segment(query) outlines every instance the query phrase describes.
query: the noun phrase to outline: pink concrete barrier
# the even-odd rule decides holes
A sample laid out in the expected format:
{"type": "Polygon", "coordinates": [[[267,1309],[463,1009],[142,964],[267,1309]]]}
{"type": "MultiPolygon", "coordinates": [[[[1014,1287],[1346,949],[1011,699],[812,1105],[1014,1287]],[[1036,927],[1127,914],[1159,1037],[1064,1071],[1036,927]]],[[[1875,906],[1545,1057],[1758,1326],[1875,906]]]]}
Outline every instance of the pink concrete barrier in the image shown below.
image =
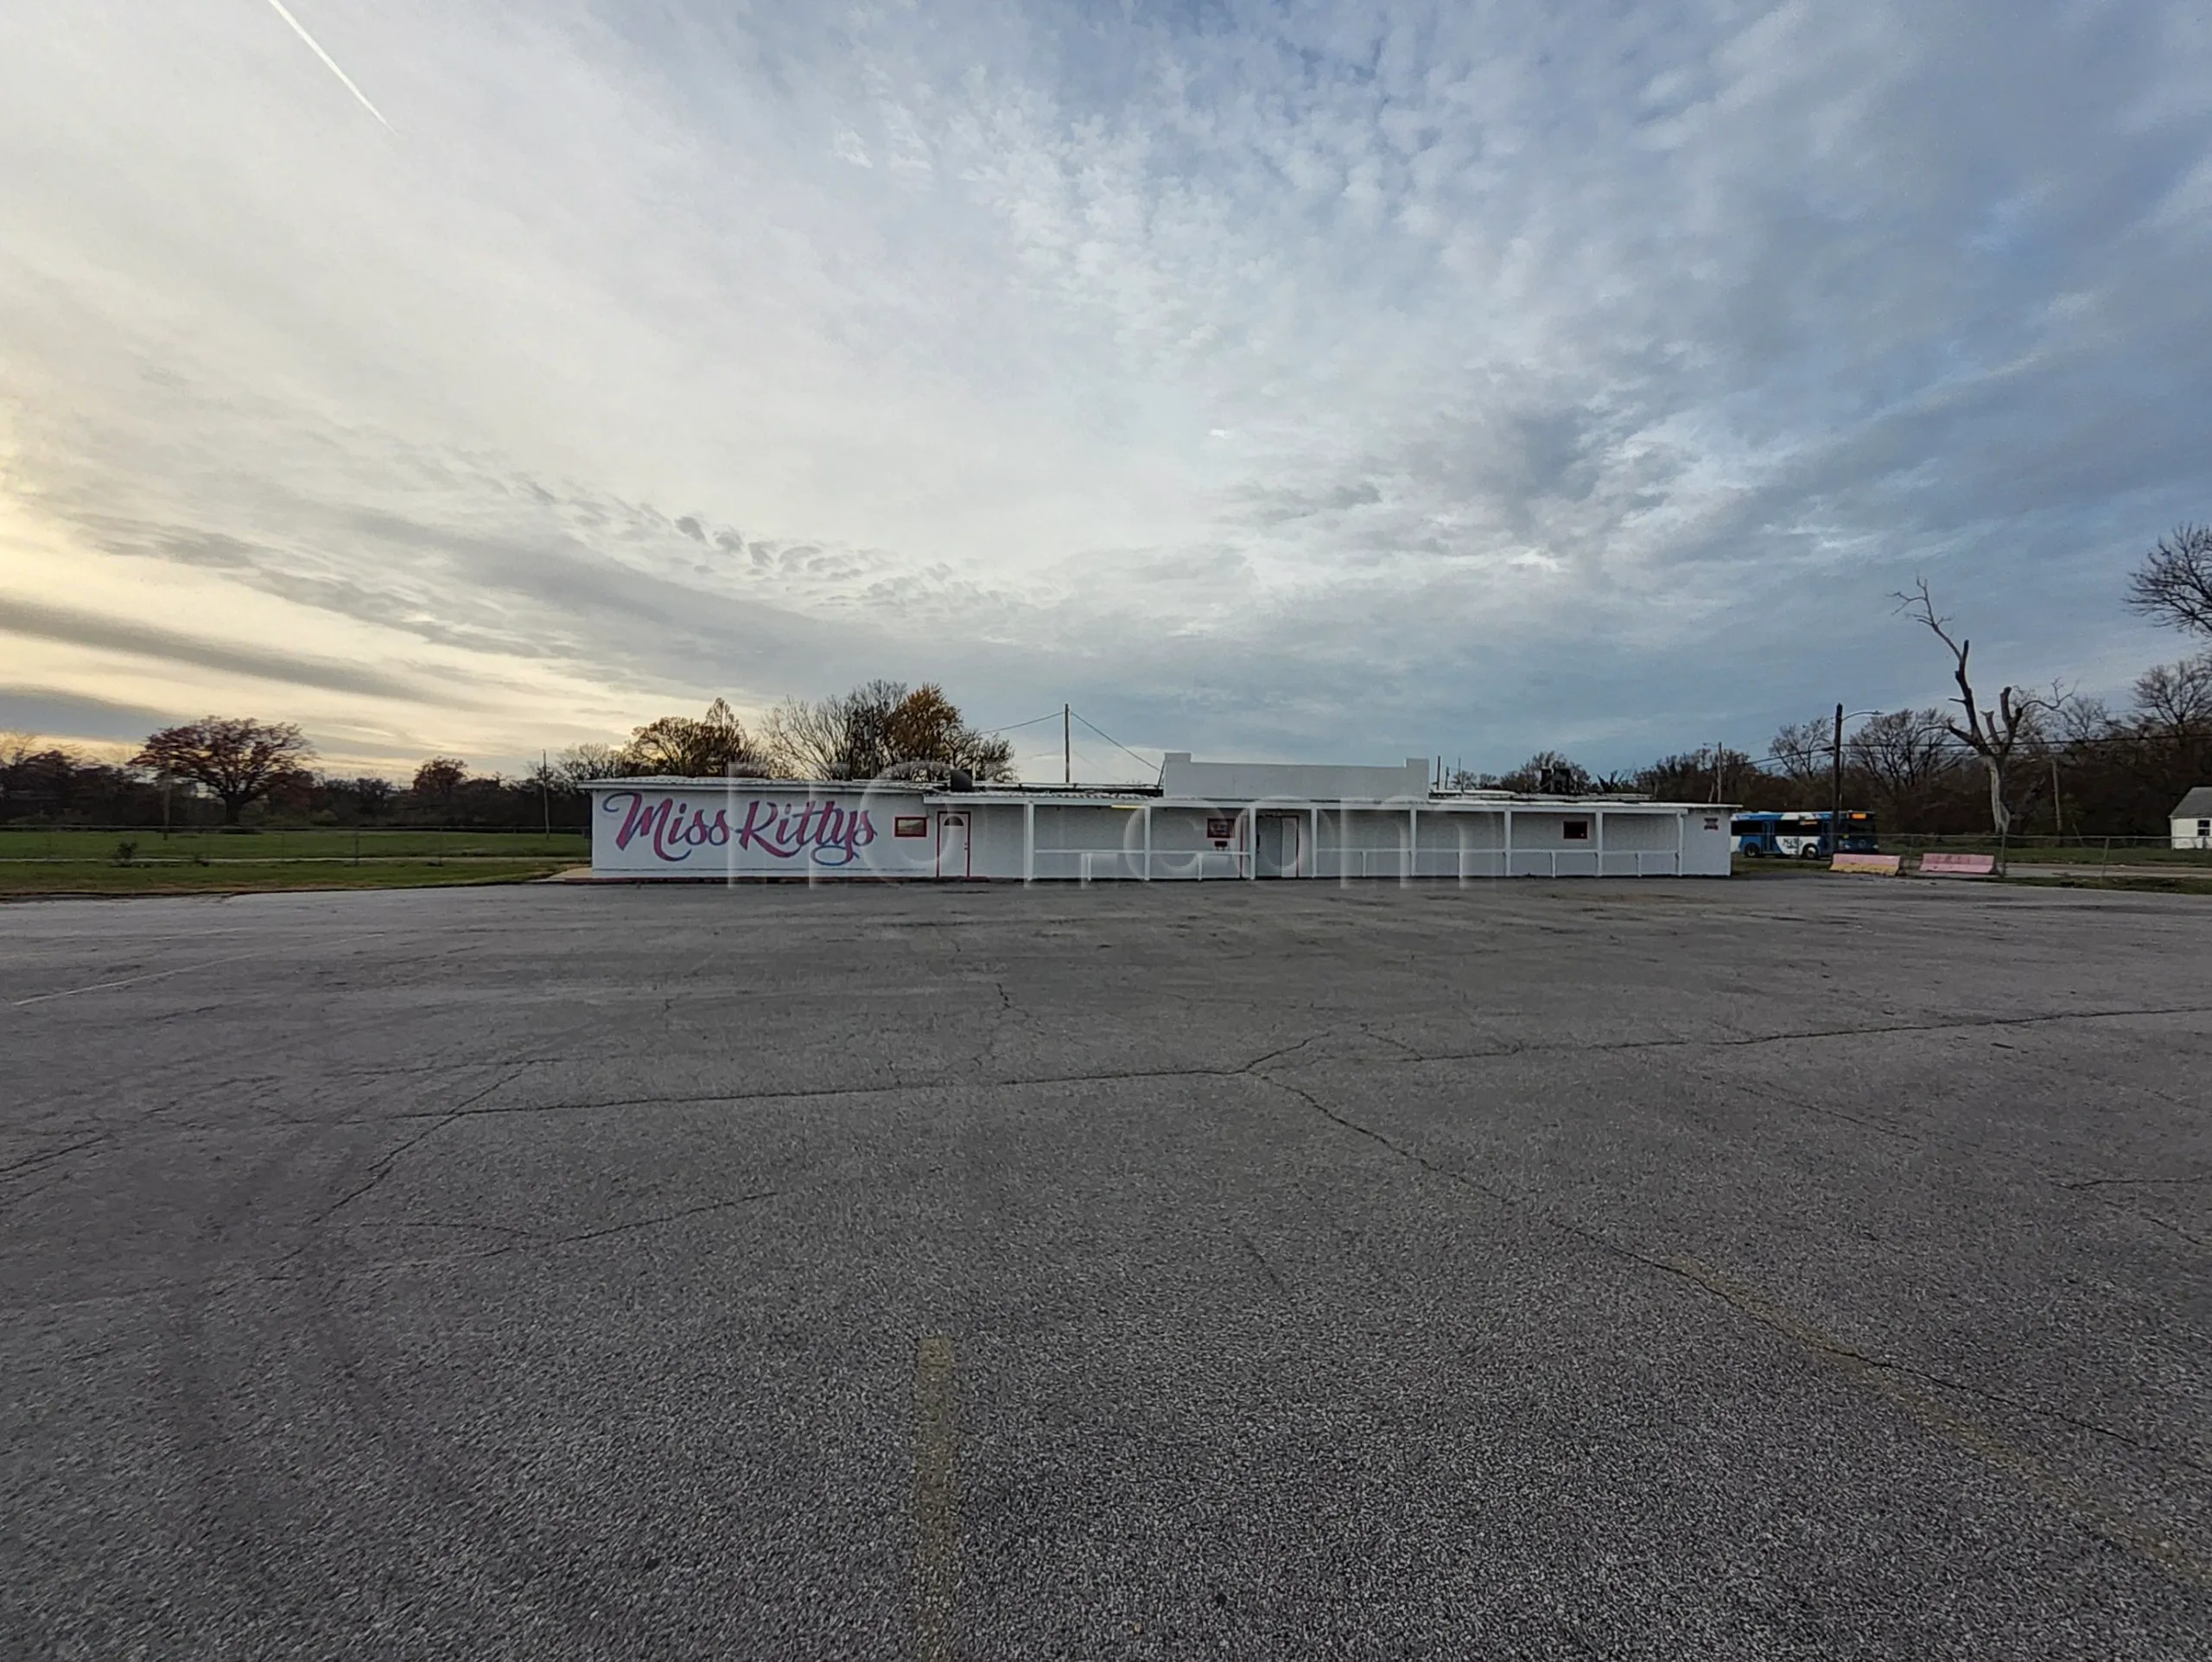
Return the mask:
{"type": "Polygon", "coordinates": [[[1918,868],[1920,875],[1964,876],[1990,876],[1995,872],[1995,856],[1986,854],[1931,852],[1921,855],[1918,868]]]}
{"type": "Polygon", "coordinates": [[[1834,856],[1830,869],[1832,872],[1847,874],[1897,876],[1901,868],[1901,856],[1858,853],[1842,853],[1834,856]]]}

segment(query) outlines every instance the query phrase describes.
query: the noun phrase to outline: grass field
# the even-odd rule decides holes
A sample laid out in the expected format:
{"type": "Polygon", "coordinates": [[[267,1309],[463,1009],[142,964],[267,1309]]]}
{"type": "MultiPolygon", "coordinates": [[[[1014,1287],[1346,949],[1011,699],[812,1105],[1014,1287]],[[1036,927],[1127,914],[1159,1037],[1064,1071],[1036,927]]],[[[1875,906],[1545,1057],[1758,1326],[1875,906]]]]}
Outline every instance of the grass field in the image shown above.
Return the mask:
{"type": "MultiPolygon", "coordinates": [[[[2117,850],[2109,866],[2103,865],[2094,850],[2084,858],[2079,850],[2038,850],[2032,857],[2014,850],[2008,856],[2005,882],[2075,888],[2126,889],[2212,895],[2212,859],[2195,851],[2144,850],[2138,853],[2173,855],[2173,859],[2122,858],[2117,850]]],[[[1742,878],[1788,880],[1831,876],[1827,862],[1777,858],[1747,858],[1739,854],[1732,858],[1732,875],[1742,878]]],[[[1907,856],[1904,881],[1954,882],[1959,879],[1919,879],[1910,873],[1915,856],[1907,856]]],[[[1849,876],[1839,880],[1857,882],[1883,880],[1866,876],[1849,876]]]]}
{"type": "Polygon", "coordinates": [[[286,830],[234,833],[197,831],[163,837],[158,831],[0,829],[0,898],[68,895],[130,895],[328,888],[382,888],[528,881],[589,860],[589,840],[586,834],[395,831],[286,830]]]}
{"type": "MultiPolygon", "coordinates": [[[[2112,865],[2197,868],[2212,876],[2212,850],[2179,850],[2162,845],[2114,845],[2107,853],[2100,844],[2012,846],[2005,850],[2007,867],[2037,864],[2098,865],[2108,862],[2112,865]]],[[[1997,844],[1993,841],[1984,844],[1945,843],[1936,847],[1942,852],[1997,852],[1997,844]]]]}
{"type": "Polygon", "coordinates": [[[547,876],[575,863],[567,860],[504,860],[480,858],[438,864],[425,861],[385,860],[357,865],[330,862],[187,863],[121,866],[111,863],[55,860],[0,864],[0,900],[67,895],[142,895],[245,893],[289,890],[385,888],[518,882],[547,876]]]}
{"type": "Polygon", "coordinates": [[[2032,863],[2009,865],[2006,882],[2075,888],[2126,889],[2212,895],[2212,868],[2194,869],[2148,863],[2126,864],[2116,862],[2109,868],[2092,870],[2082,865],[2043,872],[2032,863]]]}
{"type": "Polygon", "coordinates": [[[157,831],[99,831],[0,828],[0,866],[27,861],[111,862],[124,842],[135,845],[134,862],[150,863],[248,863],[261,864],[292,860],[363,862],[387,860],[533,859],[579,863],[589,858],[589,837],[585,832],[527,832],[311,829],[232,832],[198,831],[164,837],[157,831]]]}

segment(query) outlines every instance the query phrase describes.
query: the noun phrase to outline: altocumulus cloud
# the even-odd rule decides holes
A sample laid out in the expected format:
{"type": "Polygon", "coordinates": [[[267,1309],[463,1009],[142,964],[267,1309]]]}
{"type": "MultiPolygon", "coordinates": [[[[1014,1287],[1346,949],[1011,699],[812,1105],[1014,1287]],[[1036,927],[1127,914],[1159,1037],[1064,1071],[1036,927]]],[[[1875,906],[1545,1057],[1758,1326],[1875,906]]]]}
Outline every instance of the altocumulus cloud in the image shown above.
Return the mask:
{"type": "Polygon", "coordinates": [[[1010,721],[1069,699],[1126,740],[1249,754],[1384,755],[1437,748],[1497,766],[1543,742],[1609,764],[1720,735],[1745,743],[1840,696],[1863,705],[1940,696],[1933,664],[1883,597],[1924,570],[2000,675],[2112,685],[2159,650],[2116,604],[2126,565],[2171,521],[2203,516],[2212,345],[2202,308],[2212,226],[2212,29],[2196,4],[1657,4],[1594,12],[1541,4],[802,7],[289,2],[289,10],[391,124],[383,126],[266,7],[16,7],[0,22],[0,353],[2,723],[68,710],[245,709],[305,719],[334,755],[398,761],[435,746],[498,763],[723,691],[753,704],[879,673],[943,679],[978,718],[1010,721]]]}

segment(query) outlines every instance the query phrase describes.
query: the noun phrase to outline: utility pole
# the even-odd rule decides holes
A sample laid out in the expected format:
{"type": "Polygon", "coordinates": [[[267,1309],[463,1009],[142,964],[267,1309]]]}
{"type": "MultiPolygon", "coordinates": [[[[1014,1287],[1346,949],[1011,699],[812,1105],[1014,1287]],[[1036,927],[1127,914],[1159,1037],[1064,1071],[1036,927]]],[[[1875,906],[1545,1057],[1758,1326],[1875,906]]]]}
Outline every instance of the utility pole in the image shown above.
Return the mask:
{"type": "Polygon", "coordinates": [[[1840,703],[1835,706],[1833,750],[1833,791],[1832,816],[1829,829],[1828,850],[1832,859],[1840,850],[1843,810],[1843,727],[1846,708],[1840,703]]]}
{"type": "Polygon", "coordinates": [[[1064,702],[1064,785],[1071,785],[1071,706],[1064,702]]]}
{"type": "Polygon", "coordinates": [[[549,837],[550,833],[550,752],[541,749],[541,793],[544,832],[549,837]]]}
{"type": "Polygon", "coordinates": [[[2055,834],[2063,837],[2063,809],[2060,798],[2060,779],[2058,761],[2055,753],[2050,759],[2052,801],[2055,834]]]}

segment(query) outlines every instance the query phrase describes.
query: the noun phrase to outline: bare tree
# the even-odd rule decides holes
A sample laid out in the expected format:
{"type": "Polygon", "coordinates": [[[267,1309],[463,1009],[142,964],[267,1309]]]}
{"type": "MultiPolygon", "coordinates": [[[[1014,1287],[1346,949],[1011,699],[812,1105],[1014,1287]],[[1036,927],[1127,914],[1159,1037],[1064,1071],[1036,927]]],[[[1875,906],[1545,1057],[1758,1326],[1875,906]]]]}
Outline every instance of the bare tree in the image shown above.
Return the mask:
{"type": "Polygon", "coordinates": [[[2132,579],[2126,602],[2132,608],[2185,631],[2212,639],[2212,525],[2185,524],[2158,541],[2132,579]]]}
{"type": "MultiPolygon", "coordinates": [[[[1724,743],[1666,757],[1636,772],[1632,780],[1636,790],[1662,800],[1683,802],[1743,803],[1757,786],[1771,782],[1747,754],[1724,743]]],[[[1543,788],[1517,783],[1541,758],[1524,765],[1521,774],[1508,777],[1516,788],[1543,788]]],[[[1593,780],[1585,788],[1604,788],[1600,783],[1593,780]]]]}
{"type": "Polygon", "coordinates": [[[2101,699],[2076,692],[2055,703],[2051,712],[2058,737],[2063,743],[2079,748],[2094,745],[2112,734],[2115,724],[2108,705],[2101,699]]]}
{"type": "Polygon", "coordinates": [[[874,678],[845,694],[811,702],[786,698],[771,712],[763,731],[766,747],[781,769],[798,777],[825,779],[942,778],[958,767],[985,780],[1011,777],[1012,746],[1005,738],[973,730],[939,687],[931,684],[909,691],[903,683],[874,678]]]}
{"type": "Polygon", "coordinates": [[[2018,744],[2037,735],[2036,715],[2053,701],[2017,692],[2010,685],[2002,688],[1995,709],[1982,707],[1969,678],[1970,640],[1953,634],[1949,622],[1936,611],[1925,578],[1917,578],[1913,593],[1895,595],[1900,610],[1930,630],[1951,654],[1959,696],[1953,700],[1963,710],[1965,721],[1946,720],[1944,730],[1972,748],[1980,759],[1986,774],[1993,828],[2001,838],[2010,831],[2011,817],[2005,794],[2005,768],[2018,744]]]}
{"type": "Polygon", "coordinates": [[[1817,716],[1808,721],[1783,726],[1777,733],[1770,746],[1770,759],[1784,777],[1798,786],[1808,787],[1827,781],[1830,776],[1834,741],[1831,718],[1817,716]]]}
{"type": "Polygon", "coordinates": [[[893,739],[898,711],[909,696],[905,684],[878,678],[862,684],[842,698],[845,749],[832,776],[854,780],[881,777],[886,770],[901,760],[893,739]]]}
{"type": "Polygon", "coordinates": [[[2140,675],[2133,688],[2138,723],[2144,729],[2173,738],[2192,738],[2212,730],[2212,653],[2176,664],[2158,665],[2140,675]]]}
{"type": "Polygon", "coordinates": [[[1903,829],[1901,822],[1915,818],[1949,771],[1948,725],[1941,710],[1931,708],[1885,712],[1863,723],[1846,742],[1849,766],[1872,782],[1880,799],[1886,820],[1903,829]]]}
{"type": "Polygon", "coordinates": [[[552,766],[556,788],[572,789],[587,781],[620,777],[630,770],[628,756],[620,747],[588,742],[569,747],[552,766]]]}
{"type": "Polygon", "coordinates": [[[156,732],[148,738],[130,765],[201,785],[222,800],[226,824],[236,825],[245,806],[264,797],[300,773],[315,752],[295,723],[264,723],[251,719],[212,717],[156,732]]]}
{"type": "Polygon", "coordinates": [[[763,740],[778,771],[796,778],[821,780],[836,777],[848,752],[846,708],[842,697],[811,702],[787,697],[771,710],[763,725],[763,740]]]}

